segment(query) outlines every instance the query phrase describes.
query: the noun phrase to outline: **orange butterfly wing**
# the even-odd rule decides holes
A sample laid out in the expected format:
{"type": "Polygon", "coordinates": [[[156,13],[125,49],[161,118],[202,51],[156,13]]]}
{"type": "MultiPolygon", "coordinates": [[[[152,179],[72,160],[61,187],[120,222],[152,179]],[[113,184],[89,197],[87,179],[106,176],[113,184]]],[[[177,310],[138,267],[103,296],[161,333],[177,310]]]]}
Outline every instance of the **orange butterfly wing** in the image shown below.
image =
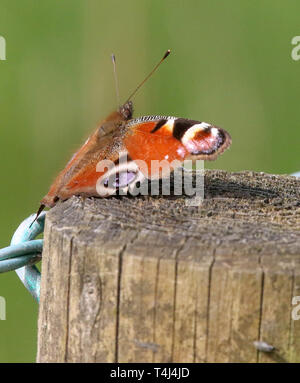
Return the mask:
{"type": "MultiPolygon", "coordinates": [[[[172,170],[186,159],[197,160],[213,160],[231,145],[231,140],[230,135],[224,130],[209,124],[197,121],[177,118],[160,116],[154,117],[148,117],[143,117],[128,122],[127,126],[130,130],[124,140],[124,144],[132,160],[142,160],[146,163],[149,170],[150,178],[156,178],[168,173],[167,169],[161,173],[157,174],[157,166],[153,170],[153,160],[171,163],[177,161],[171,169],[172,170]]],[[[162,165],[162,169],[168,167],[168,164],[162,165]]]]}

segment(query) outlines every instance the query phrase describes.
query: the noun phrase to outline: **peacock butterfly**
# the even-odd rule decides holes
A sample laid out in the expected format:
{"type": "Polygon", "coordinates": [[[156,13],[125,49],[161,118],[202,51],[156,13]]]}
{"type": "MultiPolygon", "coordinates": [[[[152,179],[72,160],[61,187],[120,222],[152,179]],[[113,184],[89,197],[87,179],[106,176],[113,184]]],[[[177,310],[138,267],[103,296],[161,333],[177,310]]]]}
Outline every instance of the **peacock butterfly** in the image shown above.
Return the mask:
{"type": "Polygon", "coordinates": [[[42,200],[36,218],[45,207],[54,207],[58,201],[64,201],[75,195],[88,196],[106,196],[105,192],[110,174],[118,175],[115,181],[115,187],[126,189],[129,185],[138,181],[141,177],[135,177],[138,173],[151,178],[159,178],[168,174],[175,168],[170,166],[168,170],[159,173],[150,168],[152,160],[182,163],[185,159],[200,160],[214,160],[231,145],[231,136],[224,130],[208,123],[182,118],[167,116],[145,116],[133,119],[133,103],[129,100],[165,59],[170,54],[169,49],[160,61],[124,104],[98,124],[96,131],[92,134],[59,174],[51,186],[49,191],[42,200]],[[119,166],[120,153],[126,154],[129,159],[125,169],[119,166]],[[115,165],[114,169],[108,167],[99,169],[99,163],[109,161],[115,165]],[[138,164],[141,160],[152,170],[146,174],[138,164]]]}

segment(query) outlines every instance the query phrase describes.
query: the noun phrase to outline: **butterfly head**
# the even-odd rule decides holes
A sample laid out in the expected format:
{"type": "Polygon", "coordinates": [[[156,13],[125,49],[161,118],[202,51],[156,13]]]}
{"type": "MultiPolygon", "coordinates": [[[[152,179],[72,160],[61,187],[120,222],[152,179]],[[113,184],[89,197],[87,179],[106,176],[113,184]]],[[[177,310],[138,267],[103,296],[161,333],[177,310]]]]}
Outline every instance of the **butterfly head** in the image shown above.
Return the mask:
{"type": "Polygon", "coordinates": [[[119,112],[126,121],[131,119],[133,114],[133,105],[132,101],[127,101],[126,103],[121,106],[120,105],[119,112]]]}

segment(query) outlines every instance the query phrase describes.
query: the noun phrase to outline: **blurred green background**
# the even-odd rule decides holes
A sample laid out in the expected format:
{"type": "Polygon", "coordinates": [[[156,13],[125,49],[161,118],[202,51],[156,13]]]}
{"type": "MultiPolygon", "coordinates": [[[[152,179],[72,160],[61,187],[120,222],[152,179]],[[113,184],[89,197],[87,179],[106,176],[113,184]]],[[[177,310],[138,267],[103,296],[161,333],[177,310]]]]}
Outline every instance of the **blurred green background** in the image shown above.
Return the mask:
{"type": "MultiPolygon", "coordinates": [[[[209,0],[129,0],[125,1],[69,0],[0,0],[0,35],[5,37],[7,61],[0,61],[0,111],[1,195],[0,247],[8,245],[12,234],[21,221],[35,210],[54,177],[100,119],[117,106],[110,55],[116,53],[122,102],[169,47],[173,53],[134,99],[136,116],[155,114],[180,116],[214,123],[229,131],[233,139],[232,149],[208,167],[237,171],[247,169],[272,173],[289,173],[300,170],[300,161],[298,156],[300,133],[299,126],[300,62],[291,59],[291,38],[300,34],[300,1],[253,0],[249,1],[229,0],[225,1],[209,0]]],[[[0,362],[29,362],[35,360],[36,348],[37,305],[13,272],[0,276],[0,296],[6,297],[7,321],[0,321],[0,362]]]]}

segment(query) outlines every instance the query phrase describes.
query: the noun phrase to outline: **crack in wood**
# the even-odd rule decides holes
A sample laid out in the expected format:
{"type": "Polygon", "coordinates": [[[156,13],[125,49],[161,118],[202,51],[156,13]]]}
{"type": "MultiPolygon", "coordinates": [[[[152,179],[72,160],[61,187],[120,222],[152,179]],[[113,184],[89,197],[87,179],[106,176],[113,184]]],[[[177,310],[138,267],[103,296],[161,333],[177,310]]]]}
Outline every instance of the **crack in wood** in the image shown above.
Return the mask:
{"type": "Polygon", "coordinates": [[[73,249],[73,238],[74,237],[70,238],[70,245],[69,260],[68,279],[67,301],[66,320],[66,331],[65,350],[65,354],[64,361],[67,362],[68,360],[68,352],[69,332],[69,323],[70,295],[71,274],[71,270],[73,249]]]}
{"type": "Polygon", "coordinates": [[[136,233],[136,234],[130,241],[126,243],[120,252],[118,258],[118,272],[117,293],[116,314],[116,325],[115,346],[115,363],[118,363],[119,359],[119,332],[120,316],[121,294],[122,269],[123,255],[124,254],[126,250],[128,245],[134,242],[138,237],[139,233],[136,233]]]}

